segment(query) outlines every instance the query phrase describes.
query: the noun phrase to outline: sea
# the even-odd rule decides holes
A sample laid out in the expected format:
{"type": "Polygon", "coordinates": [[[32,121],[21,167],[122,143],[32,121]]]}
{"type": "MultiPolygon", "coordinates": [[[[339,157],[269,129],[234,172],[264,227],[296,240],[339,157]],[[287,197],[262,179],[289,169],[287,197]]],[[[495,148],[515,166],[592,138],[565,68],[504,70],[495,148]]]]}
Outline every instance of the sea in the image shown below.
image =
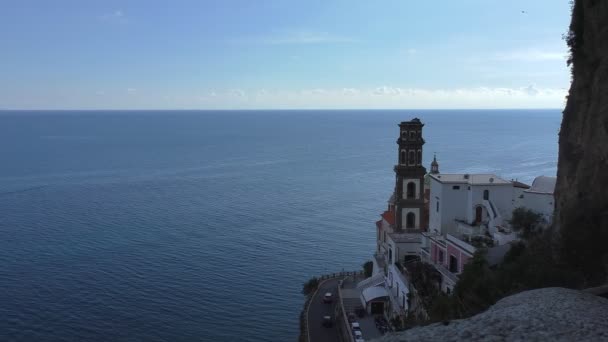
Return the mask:
{"type": "Polygon", "coordinates": [[[428,170],[435,154],[442,173],[491,173],[530,184],[537,175],[555,176],[561,110],[443,110],[243,111],[0,111],[0,341],[295,341],[299,334],[299,314],[303,305],[302,284],[313,275],[356,270],[373,255],[375,243],[375,222],[386,207],[395,183],[393,167],[397,160],[398,123],[418,117],[425,125],[423,159],[428,170]]]}

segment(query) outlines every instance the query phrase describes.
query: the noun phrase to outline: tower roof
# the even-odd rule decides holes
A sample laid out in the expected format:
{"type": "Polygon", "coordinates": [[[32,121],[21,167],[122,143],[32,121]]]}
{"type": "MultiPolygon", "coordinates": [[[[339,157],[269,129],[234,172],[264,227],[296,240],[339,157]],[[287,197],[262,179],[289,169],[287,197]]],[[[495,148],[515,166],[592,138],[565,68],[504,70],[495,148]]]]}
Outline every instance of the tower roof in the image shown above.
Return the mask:
{"type": "Polygon", "coordinates": [[[434,158],[431,164],[431,166],[438,166],[438,163],[436,159],[436,154],[434,154],[434,158]]]}
{"type": "Polygon", "coordinates": [[[424,126],[424,125],[419,118],[415,118],[409,121],[403,121],[398,125],[401,126],[424,126]]]}
{"type": "Polygon", "coordinates": [[[436,154],[434,154],[434,156],[433,160],[431,164],[431,174],[438,174],[439,172],[439,167],[438,163],[436,159],[436,154]]]}

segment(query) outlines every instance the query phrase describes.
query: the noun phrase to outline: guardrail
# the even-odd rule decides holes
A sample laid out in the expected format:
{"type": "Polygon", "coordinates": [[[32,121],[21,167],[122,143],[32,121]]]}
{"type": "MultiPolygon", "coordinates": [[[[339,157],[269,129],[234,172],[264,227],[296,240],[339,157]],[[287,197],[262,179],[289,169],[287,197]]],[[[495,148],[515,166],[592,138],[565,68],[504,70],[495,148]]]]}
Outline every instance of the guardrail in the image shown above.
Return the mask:
{"type": "Polygon", "coordinates": [[[341,310],[342,329],[341,329],[344,333],[341,334],[346,342],[354,342],[354,340],[350,327],[349,323],[348,318],[344,309],[344,305],[341,290],[341,286],[338,286],[339,308],[340,312],[341,310]]]}

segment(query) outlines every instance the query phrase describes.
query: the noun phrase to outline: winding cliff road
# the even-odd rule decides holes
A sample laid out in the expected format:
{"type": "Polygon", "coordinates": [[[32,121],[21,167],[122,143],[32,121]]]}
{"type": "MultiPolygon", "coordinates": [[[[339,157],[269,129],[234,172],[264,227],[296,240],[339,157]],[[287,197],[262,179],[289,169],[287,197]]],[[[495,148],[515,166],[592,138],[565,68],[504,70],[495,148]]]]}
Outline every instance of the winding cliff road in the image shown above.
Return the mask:
{"type": "Polygon", "coordinates": [[[337,304],[337,291],[338,283],[340,278],[326,280],[319,288],[311,300],[308,312],[308,333],[310,342],[330,342],[341,341],[336,322],[335,312],[337,304]],[[334,320],[334,326],[330,328],[322,326],[323,318],[325,315],[330,315],[334,320]],[[323,303],[323,297],[326,292],[331,292],[334,297],[332,303],[323,303]]]}

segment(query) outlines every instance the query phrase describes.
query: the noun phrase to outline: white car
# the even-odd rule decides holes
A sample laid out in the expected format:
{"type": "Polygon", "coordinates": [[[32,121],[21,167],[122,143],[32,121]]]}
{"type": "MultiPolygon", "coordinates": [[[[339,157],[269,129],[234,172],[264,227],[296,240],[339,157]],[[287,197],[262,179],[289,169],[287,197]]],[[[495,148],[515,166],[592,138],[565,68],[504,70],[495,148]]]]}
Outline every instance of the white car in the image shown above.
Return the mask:
{"type": "Polygon", "coordinates": [[[326,292],[323,298],[323,302],[326,303],[331,303],[333,299],[333,297],[331,292],[327,292],[327,294],[326,292]]]}
{"type": "Polygon", "coordinates": [[[359,330],[355,330],[353,331],[354,337],[356,342],[364,341],[362,335],[361,331],[359,330]]]}
{"type": "Polygon", "coordinates": [[[362,330],[360,328],[360,324],[357,322],[353,322],[352,324],[351,322],[351,327],[353,331],[358,330],[358,331],[362,330]]]}

